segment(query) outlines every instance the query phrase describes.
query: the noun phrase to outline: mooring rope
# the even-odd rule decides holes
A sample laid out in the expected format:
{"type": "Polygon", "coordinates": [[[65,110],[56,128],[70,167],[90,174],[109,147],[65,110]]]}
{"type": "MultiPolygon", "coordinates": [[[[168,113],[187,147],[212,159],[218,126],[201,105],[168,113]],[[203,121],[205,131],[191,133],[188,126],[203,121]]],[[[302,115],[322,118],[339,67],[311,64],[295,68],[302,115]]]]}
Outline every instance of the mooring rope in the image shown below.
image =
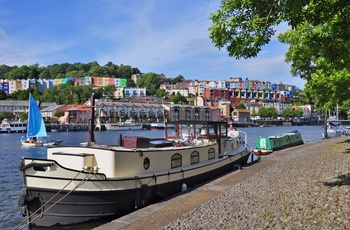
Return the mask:
{"type": "MultiPolygon", "coordinates": [[[[17,229],[21,230],[22,229],[28,225],[29,225],[40,216],[40,215],[37,215],[36,217],[31,220],[30,220],[32,216],[39,212],[39,210],[40,210],[51,201],[59,194],[72,182],[85,170],[82,170],[73,178],[61,189],[53,196],[41,206],[34,212],[19,224],[14,228],[14,230],[17,229]],[[29,221],[28,222],[26,225],[22,226],[20,226],[26,223],[25,222],[29,221]]],[[[93,172],[88,172],[90,173],[86,175],[84,179],[83,179],[70,191],[65,195],[55,202],[45,210],[41,213],[41,215],[49,210],[58,203],[62,200],[72,192],[86,182],[86,180],[90,178],[90,174],[93,172]]]]}
{"type": "MultiPolygon", "coordinates": [[[[154,179],[155,181],[155,185],[156,183],[157,178],[155,174],[153,174],[148,183],[144,184],[143,184],[141,179],[139,177],[135,176],[135,181],[139,183],[140,186],[145,185],[149,185],[154,179]]],[[[136,184],[135,187],[137,184],[136,182],[136,184]]]]}

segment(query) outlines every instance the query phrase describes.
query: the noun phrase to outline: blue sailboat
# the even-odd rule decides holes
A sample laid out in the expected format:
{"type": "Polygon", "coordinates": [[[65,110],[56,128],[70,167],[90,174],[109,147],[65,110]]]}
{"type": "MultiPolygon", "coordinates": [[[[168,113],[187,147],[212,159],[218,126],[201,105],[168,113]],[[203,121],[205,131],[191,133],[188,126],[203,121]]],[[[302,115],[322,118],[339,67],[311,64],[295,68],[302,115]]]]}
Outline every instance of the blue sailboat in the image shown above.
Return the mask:
{"type": "Polygon", "coordinates": [[[46,140],[48,136],[43,118],[39,108],[33,96],[30,93],[29,98],[28,120],[27,131],[27,137],[22,136],[21,141],[22,145],[24,146],[33,147],[47,145],[56,145],[62,142],[61,140],[57,141],[52,141],[46,140]]]}

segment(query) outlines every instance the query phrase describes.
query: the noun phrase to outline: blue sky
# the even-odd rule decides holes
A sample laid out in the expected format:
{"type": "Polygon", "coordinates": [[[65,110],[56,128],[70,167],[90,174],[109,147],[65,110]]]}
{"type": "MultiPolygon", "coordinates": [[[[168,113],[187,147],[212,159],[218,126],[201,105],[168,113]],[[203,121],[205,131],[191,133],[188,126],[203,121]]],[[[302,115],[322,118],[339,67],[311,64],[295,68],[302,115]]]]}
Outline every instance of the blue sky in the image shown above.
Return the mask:
{"type": "MultiPolygon", "coordinates": [[[[0,64],[11,66],[31,65],[37,63],[41,66],[64,63],[87,63],[96,61],[102,66],[109,62],[119,65],[123,64],[138,68],[143,73],[152,72],[172,77],[183,76],[187,79],[210,80],[226,80],[232,77],[247,78],[251,80],[267,80],[273,83],[281,83],[292,84],[302,88],[305,82],[298,77],[292,77],[290,73],[290,65],[284,62],[284,55],[288,47],[280,43],[274,37],[269,45],[265,46],[257,58],[245,60],[237,60],[229,56],[225,49],[219,51],[212,43],[208,36],[211,23],[209,15],[220,7],[220,0],[31,0],[0,0],[0,64]]],[[[283,32],[287,27],[280,26],[277,31],[283,32]]]]}

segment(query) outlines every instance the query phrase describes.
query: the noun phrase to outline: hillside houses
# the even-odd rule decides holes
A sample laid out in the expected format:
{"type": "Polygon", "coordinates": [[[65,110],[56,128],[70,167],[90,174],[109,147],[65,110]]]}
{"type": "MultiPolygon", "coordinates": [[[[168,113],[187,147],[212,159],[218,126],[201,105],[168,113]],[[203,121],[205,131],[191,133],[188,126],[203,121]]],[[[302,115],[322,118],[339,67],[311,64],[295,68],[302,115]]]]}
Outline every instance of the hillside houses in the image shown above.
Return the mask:
{"type": "MultiPolygon", "coordinates": [[[[222,118],[232,118],[232,111],[238,103],[242,102],[246,105],[247,109],[250,113],[257,113],[261,107],[269,107],[274,106],[280,115],[284,108],[288,107],[292,108],[291,100],[299,89],[295,86],[281,83],[271,83],[267,81],[253,80],[237,78],[231,78],[227,80],[214,80],[210,81],[188,80],[174,84],[169,84],[170,80],[165,78],[161,80],[166,83],[160,85],[160,88],[165,90],[168,96],[179,94],[185,97],[191,97],[187,100],[194,106],[214,106],[220,109],[222,118]]],[[[64,84],[71,80],[76,85],[92,85],[97,88],[109,85],[113,85],[117,88],[113,95],[115,99],[133,99],[146,97],[147,92],[146,88],[128,88],[126,79],[116,78],[110,78],[94,76],[84,76],[86,77],[73,78],[49,79],[5,80],[0,80],[0,89],[9,94],[19,90],[25,90],[29,88],[37,87],[42,91],[57,85],[64,84]]],[[[312,113],[309,107],[303,108],[305,116],[311,116],[312,113]]],[[[131,77],[136,83],[139,78],[143,78],[141,74],[136,74],[131,77]]]]}

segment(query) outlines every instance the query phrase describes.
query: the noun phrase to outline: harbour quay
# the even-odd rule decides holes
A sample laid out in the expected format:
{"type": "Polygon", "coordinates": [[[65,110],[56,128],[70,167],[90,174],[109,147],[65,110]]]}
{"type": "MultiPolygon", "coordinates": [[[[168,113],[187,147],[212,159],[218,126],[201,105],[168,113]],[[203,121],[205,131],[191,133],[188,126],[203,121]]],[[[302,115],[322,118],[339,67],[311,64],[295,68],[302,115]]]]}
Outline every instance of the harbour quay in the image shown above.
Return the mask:
{"type": "Polygon", "coordinates": [[[251,165],[244,166],[241,170],[237,170],[197,188],[162,202],[144,208],[96,228],[100,230],[119,229],[162,229],[166,230],[175,229],[348,229],[350,222],[350,154],[349,137],[339,137],[306,144],[282,150],[276,151],[269,155],[261,157],[260,161],[251,165]]]}

